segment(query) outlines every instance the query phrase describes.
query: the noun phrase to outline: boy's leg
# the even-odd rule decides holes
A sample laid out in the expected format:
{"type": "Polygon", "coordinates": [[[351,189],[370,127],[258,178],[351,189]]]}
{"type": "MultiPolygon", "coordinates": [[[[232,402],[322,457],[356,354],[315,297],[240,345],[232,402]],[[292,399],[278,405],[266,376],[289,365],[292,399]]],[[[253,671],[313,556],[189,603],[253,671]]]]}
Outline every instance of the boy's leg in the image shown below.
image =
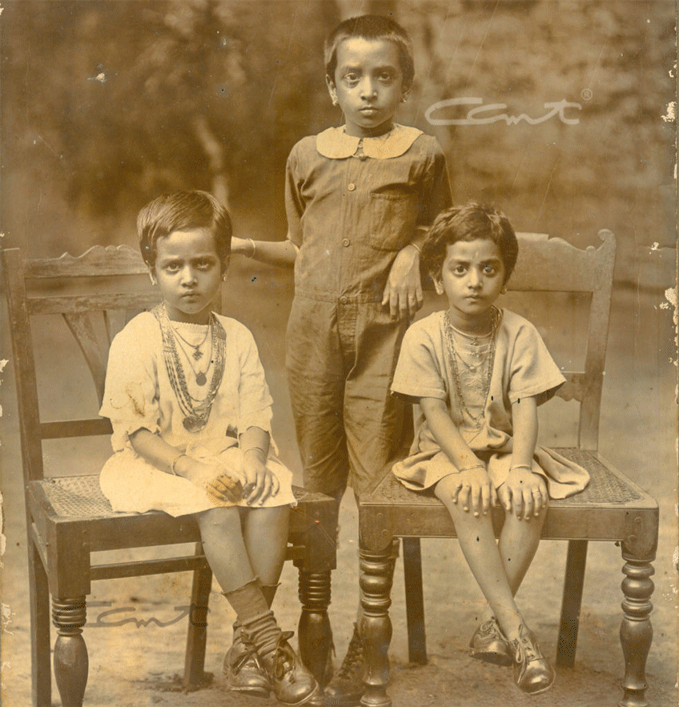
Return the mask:
{"type": "Polygon", "coordinates": [[[408,325],[407,320],[392,321],[388,311],[378,303],[365,303],[359,306],[355,337],[354,363],[347,377],[344,404],[344,425],[346,432],[350,471],[349,483],[357,496],[372,489],[381,479],[386,472],[388,463],[394,461],[402,449],[409,446],[413,432],[411,423],[405,430],[405,402],[391,394],[391,386],[402,340],[408,325]]]}
{"type": "Polygon", "coordinates": [[[349,465],[346,447],[343,410],[345,381],[347,370],[338,332],[338,307],[336,303],[295,296],[288,324],[286,364],[292,409],[303,468],[305,489],[341,496],[346,486],[349,465]]]}
{"type": "MultiPolygon", "coordinates": [[[[402,447],[412,438],[412,424],[404,430],[405,404],[390,394],[390,388],[401,342],[407,326],[407,321],[392,321],[388,312],[378,303],[363,303],[355,308],[356,321],[351,321],[341,328],[343,350],[352,354],[352,365],[347,377],[344,401],[344,422],[350,466],[350,483],[356,496],[374,487],[388,470],[390,461],[394,461],[402,447]]],[[[362,606],[357,595],[357,621],[342,665],[334,678],[326,688],[326,703],[340,706],[358,704],[364,691],[363,677],[365,666],[362,640],[358,628],[361,624],[362,606]]]]}

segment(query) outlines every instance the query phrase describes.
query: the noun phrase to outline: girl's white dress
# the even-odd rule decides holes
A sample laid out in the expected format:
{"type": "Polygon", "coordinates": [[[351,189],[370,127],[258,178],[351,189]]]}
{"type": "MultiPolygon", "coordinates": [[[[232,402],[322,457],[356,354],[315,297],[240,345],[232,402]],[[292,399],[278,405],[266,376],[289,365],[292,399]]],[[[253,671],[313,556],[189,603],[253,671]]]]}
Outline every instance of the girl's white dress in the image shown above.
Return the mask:
{"type": "MultiPolygon", "coordinates": [[[[146,311],[136,317],[115,337],[110,349],[104,397],[100,415],[110,419],[113,427],[112,442],[114,454],[105,464],[100,475],[101,489],[115,511],[142,512],[157,509],[176,516],[204,511],[216,506],[204,489],[186,479],[159,470],[139,456],[131,447],[129,435],[142,427],[158,435],[169,444],[215,467],[215,477],[224,466],[242,481],[242,453],[238,445],[238,436],[253,425],[271,433],[272,401],[254,340],[250,331],[236,320],[216,315],[226,334],[224,373],[206,425],[200,432],[190,432],[183,426],[184,418],[169,379],[164,357],[160,325],[154,314],[146,311]]],[[[267,507],[296,504],[291,488],[292,474],[274,455],[275,447],[272,440],[267,467],[280,481],[280,491],[261,505],[267,507]]],[[[200,401],[209,390],[212,368],[207,372],[207,385],[199,386],[188,359],[180,352],[189,393],[200,401]]],[[[207,326],[173,322],[173,327],[190,343],[199,344],[206,338],[207,326]]],[[[200,360],[194,364],[197,373],[207,365],[200,360]]],[[[202,350],[210,351],[208,338],[202,350]]],[[[248,507],[244,500],[237,504],[248,507]]]]}
{"type": "MultiPolygon", "coordinates": [[[[391,390],[416,402],[420,398],[428,397],[445,400],[450,415],[470,448],[487,463],[487,470],[496,489],[504,482],[510,470],[513,432],[511,406],[522,398],[535,396],[539,405],[549,400],[565,380],[534,325],[516,313],[504,309],[495,334],[495,353],[489,386],[485,380],[474,381],[467,371],[456,376],[461,380],[467,411],[460,403],[445,330],[445,311],[439,311],[413,324],[405,334],[391,390]]],[[[415,436],[409,457],[394,465],[393,472],[405,486],[420,491],[433,486],[443,477],[458,472],[436,441],[421,410],[416,405],[415,436]]],[[[538,446],[534,454],[533,471],[545,477],[551,499],[561,499],[583,490],[589,482],[589,475],[585,469],[552,450],[538,446]]]]}

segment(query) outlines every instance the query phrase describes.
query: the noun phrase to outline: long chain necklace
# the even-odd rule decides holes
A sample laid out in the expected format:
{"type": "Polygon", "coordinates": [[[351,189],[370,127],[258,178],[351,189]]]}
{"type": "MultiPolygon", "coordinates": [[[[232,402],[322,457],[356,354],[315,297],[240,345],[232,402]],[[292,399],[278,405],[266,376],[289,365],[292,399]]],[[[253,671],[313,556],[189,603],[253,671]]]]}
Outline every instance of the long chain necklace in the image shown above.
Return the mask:
{"type": "Polygon", "coordinates": [[[474,336],[456,329],[453,325],[448,311],[444,316],[444,329],[450,362],[455,384],[456,395],[462,411],[472,422],[476,429],[481,427],[491,383],[496,347],[496,339],[495,335],[501,319],[501,314],[496,307],[491,307],[491,328],[489,333],[481,336],[474,336]],[[464,396],[464,390],[458,364],[465,363],[458,351],[455,342],[455,333],[469,340],[473,349],[472,356],[478,359],[478,364],[474,366],[466,365],[473,373],[478,368],[482,370],[485,364],[485,376],[482,371],[482,386],[480,398],[482,402],[479,414],[473,415],[464,396]],[[490,338],[487,346],[481,348],[479,339],[490,338]]]}
{"type": "Polygon", "coordinates": [[[176,328],[172,325],[171,320],[168,319],[175,335],[185,344],[190,347],[194,349],[192,354],[193,358],[197,361],[203,356],[203,352],[200,350],[203,345],[207,339],[210,333],[210,329],[209,325],[203,340],[198,344],[193,344],[186,340],[176,328]]]}
{"type": "Polygon", "coordinates": [[[181,411],[184,416],[183,425],[190,432],[199,432],[204,428],[208,421],[214,400],[221,384],[225,363],[225,353],[226,333],[222,325],[212,313],[210,316],[211,348],[214,361],[214,369],[207,394],[202,400],[198,400],[190,395],[181,361],[178,353],[174,331],[164,306],[160,304],[152,310],[159,323],[163,342],[163,354],[169,379],[181,411]]]}
{"type": "MultiPolygon", "coordinates": [[[[179,333],[175,326],[171,324],[173,333],[179,336],[179,338],[176,343],[178,343],[180,349],[186,358],[194,374],[197,385],[204,386],[207,381],[207,373],[212,363],[212,341],[211,339],[207,365],[203,371],[198,370],[191,359],[192,358],[196,358],[195,355],[189,355],[181,341],[186,341],[179,333]]],[[[206,335],[201,344],[205,342],[210,333],[211,325],[209,323],[206,335]]],[[[203,353],[199,352],[201,357],[203,353]]]]}

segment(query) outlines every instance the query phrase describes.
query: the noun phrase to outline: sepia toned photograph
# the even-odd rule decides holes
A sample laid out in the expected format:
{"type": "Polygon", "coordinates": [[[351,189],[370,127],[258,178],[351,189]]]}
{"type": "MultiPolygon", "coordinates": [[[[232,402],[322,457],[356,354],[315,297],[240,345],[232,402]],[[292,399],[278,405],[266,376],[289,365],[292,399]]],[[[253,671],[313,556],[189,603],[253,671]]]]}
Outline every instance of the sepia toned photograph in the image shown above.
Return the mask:
{"type": "Polygon", "coordinates": [[[0,5],[0,479],[1,705],[43,707],[359,707],[675,707],[679,698],[677,378],[676,4],[669,0],[8,0],[0,5]]]}

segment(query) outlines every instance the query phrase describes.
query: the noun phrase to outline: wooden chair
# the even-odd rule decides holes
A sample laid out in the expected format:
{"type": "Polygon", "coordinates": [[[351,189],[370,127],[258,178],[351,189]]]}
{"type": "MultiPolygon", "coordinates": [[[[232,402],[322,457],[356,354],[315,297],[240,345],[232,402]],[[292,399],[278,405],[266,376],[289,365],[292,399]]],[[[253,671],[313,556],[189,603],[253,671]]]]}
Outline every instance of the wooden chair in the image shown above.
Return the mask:
{"type": "MultiPolygon", "coordinates": [[[[25,492],[30,590],[33,704],[39,707],[51,706],[49,595],[52,599],[52,620],[58,632],[54,652],[54,673],[64,707],[82,706],[88,671],[88,656],[82,630],[86,622],[86,598],[96,580],[185,571],[194,572],[183,682],[186,688],[203,683],[208,601],[213,576],[202,552],[197,525],[193,519],[175,518],[159,511],[142,514],[114,513],[98,485],[98,468],[85,468],[86,475],[75,475],[71,465],[64,469],[66,476],[44,478],[43,440],[111,434],[110,422],[102,418],[44,422],[41,418],[31,321],[35,315],[61,315],[81,349],[94,380],[99,404],[102,400],[108,345],[130,316],[157,303],[159,295],[151,289],[146,267],[138,253],[129,247],[94,247],[77,259],[67,254],[57,259],[22,260],[19,249],[4,249],[2,255],[13,348],[13,362],[17,388],[25,492]],[[154,559],[93,564],[92,552],[171,545],[180,543],[195,543],[195,553],[154,559]]],[[[299,569],[299,595],[303,606],[298,630],[302,659],[322,682],[331,643],[327,609],[330,598],[330,572],[335,566],[334,502],[326,496],[294,488],[299,506],[292,512],[287,555],[299,569]]],[[[58,366],[64,355],[49,356],[49,375],[58,376],[58,366]]]]}
{"type": "MultiPolygon", "coordinates": [[[[557,653],[557,667],[572,667],[574,663],[588,541],[609,541],[621,544],[623,561],[623,612],[620,636],[625,663],[623,707],[645,706],[645,666],[653,635],[650,621],[653,567],[658,541],[658,503],[608,463],[597,451],[601,399],[615,255],[615,239],[611,231],[600,231],[600,248],[577,249],[563,240],[540,234],[519,234],[520,249],[517,267],[508,284],[510,290],[536,292],[571,292],[590,295],[584,371],[564,372],[567,382],[558,393],[566,400],[576,399],[580,404],[577,447],[556,450],[588,469],[592,479],[586,491],[561,501],[551,501],[542,537],[569,541],[557,653]]],[[[365,613],[363,630],[367,645],[366,692],[361,705],[387,707],[392,704],[385,690],[389,682],[388,649],[392,630],[388,612],[392,579],[392,544],[395,538],[403,538],[403,548],[410,661],[426,663],[420,544],[421,537],[456,537],[454,525],[443,504],[432,494],[409,491],[389,472],[374,490],[359,499],[360,549],[362,602],[365,613]]],[[[497,531],[501,526],[504,510],[496,507],[493,520],[497,531]]],[[[563,329],[564,321],[551,322],[554,329],[563,329]]]]}

